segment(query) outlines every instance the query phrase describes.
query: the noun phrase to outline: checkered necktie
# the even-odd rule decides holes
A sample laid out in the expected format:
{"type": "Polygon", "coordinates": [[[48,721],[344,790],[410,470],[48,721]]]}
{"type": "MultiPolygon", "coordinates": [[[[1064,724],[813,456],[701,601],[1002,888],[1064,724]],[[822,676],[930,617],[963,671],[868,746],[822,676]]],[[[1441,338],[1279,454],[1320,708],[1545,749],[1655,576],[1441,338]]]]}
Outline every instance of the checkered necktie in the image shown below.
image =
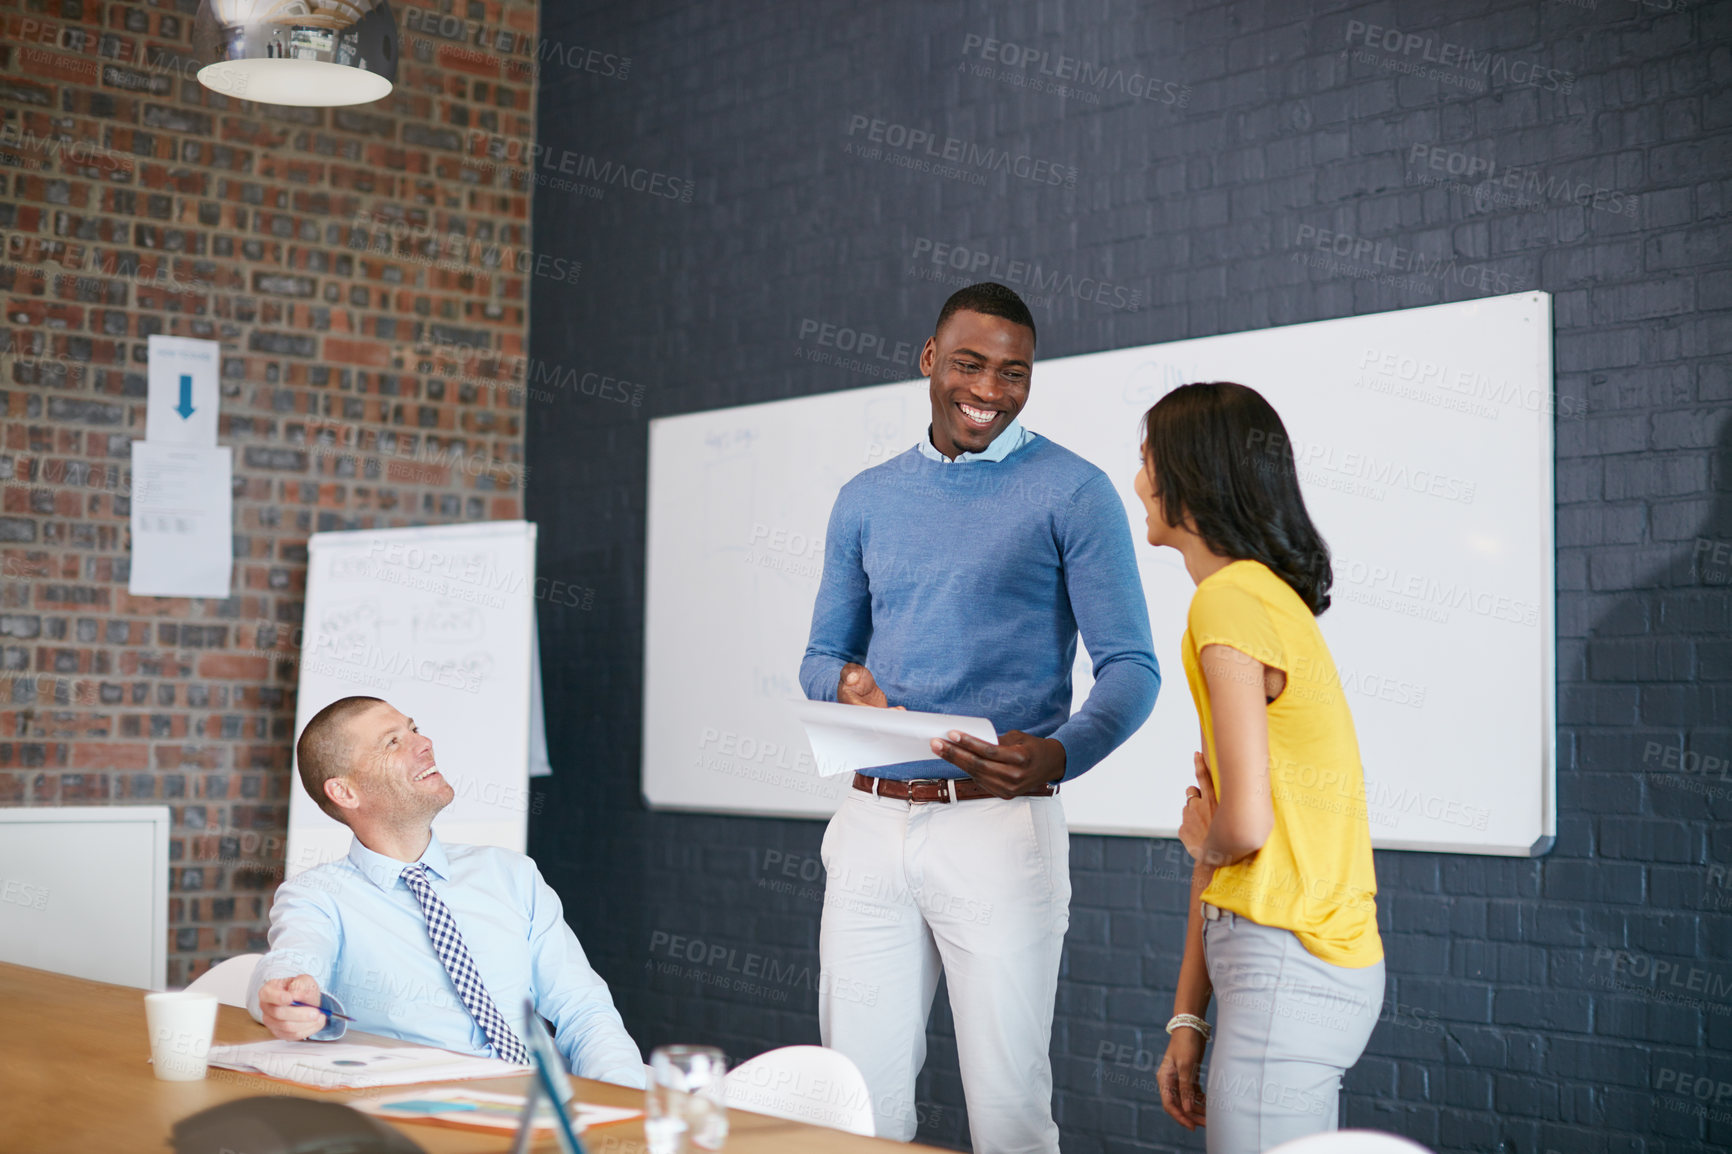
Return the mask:
{"type": "Polygon", "coordinates": [[[489,1039],[496,1057],[517,1064],[528,1064],[528,1055],[522,1043],[503,1018],[486,990],[449,909],[433,890],[427,878],[427,865],[418,863],[404,869],[400,875],[418,901],[426,917],[430,938],[462,1001],[489,1039]]]}

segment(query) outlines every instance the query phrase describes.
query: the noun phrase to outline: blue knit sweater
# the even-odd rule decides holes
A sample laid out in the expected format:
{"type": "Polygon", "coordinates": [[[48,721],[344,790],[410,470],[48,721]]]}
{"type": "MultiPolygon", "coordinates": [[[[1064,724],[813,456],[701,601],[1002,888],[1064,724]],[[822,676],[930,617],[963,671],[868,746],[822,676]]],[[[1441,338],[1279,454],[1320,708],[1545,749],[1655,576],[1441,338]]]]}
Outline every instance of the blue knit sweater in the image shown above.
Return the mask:
{"type": "MultiPolygon", "coordinates": [[[[827,530],[824,568],[800,679],[807,698],[834,701],[843,664],[858,661],[870,670],[890,703],[916,710],[989,717],[1001,733],[1013,729],[1060,740],[1066,751],[1066,780],[1087,771],[1135,732],[1152,710],[1161,682],[1125,510],[1111,482],[1099,467],[1036,435],[1001,461],[938,462],[912,449],[851,479],[837,497],[827,530]],[[1072,673],[1079,630],[1093,661],[1094,685],[1082,709],[1071,717],[1072,673]]],[[[967,776],[946,761],[935,758],[875,768],[874,775],[897,779],[967,776]]]]}

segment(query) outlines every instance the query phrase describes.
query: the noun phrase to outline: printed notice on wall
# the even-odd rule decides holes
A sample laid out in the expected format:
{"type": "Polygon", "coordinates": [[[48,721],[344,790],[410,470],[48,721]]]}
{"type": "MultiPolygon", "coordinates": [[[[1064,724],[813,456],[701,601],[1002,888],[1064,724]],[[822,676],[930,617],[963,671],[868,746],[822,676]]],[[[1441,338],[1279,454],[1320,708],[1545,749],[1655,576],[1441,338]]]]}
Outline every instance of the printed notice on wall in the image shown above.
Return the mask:
{"type": "Polygon", "coordinates": [[[158,335],[148,337],[146,435],[151,444],[180,444],[207,449],[216,443],[219,396],[220,343],[213,341],[158,335]]]}
{"type": "Polygon", "coordinates": [[[229,597],[232,577],[232,448],[202,448],[134,440],[132,448],[133,491],[131,505],[132,559],[128,591],[137,596],[174,596],[229,597]]]}

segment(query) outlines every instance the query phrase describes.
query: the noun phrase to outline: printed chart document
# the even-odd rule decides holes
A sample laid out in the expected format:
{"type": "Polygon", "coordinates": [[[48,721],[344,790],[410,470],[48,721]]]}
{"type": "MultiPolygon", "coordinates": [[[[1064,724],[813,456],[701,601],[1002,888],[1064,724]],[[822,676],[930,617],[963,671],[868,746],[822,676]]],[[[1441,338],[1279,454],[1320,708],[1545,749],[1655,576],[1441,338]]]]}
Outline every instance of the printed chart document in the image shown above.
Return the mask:
{"type": "MultiPolygon", "coordinates": [[[[434,1088],[427,1091],[355,1100],[347,1104],[364,1112],[393,1120],[515,1134],[524,1108],[525,1096],[456,1088],[434,1088]]],[[[575,1128],[580,1130],[641,1117],[644,1111],[618,1107],[576,1103],[575,1128]]],[[[552,1129],[555,1123],[545,1101],[535,1120],[536,1129],[552,1129]]]]}
{"type": "Polygon", "coordinates": [[[805,729],[819,775],[828,776],[898,763],[933,759],[929,741],[957,730],[995,744],[999,738],[993,723],[986,718],[868,707],[819,701],[796,700],[792,708],[805,729]]]}
{"type": "Polygon", "coordinates": [[[129,592],[136,596],[174,596],[229,597],[232,577],[232,447],[202,448],[134,440],[132,447],[132,490],[130,511],[132,546],[129,592]]]}
{"type": "Polygon", "coordinates": [[[525,1073],[533,1068],[489,1058],[475,1057],[435,1048],[412,1046],[391,1047],[337,1042],[272,1041],[244,1044],[214,1045],[209,1049],[209,1064],[325,1089],[363,1088],[465,1079],[504,1077],[525,1073]]]}

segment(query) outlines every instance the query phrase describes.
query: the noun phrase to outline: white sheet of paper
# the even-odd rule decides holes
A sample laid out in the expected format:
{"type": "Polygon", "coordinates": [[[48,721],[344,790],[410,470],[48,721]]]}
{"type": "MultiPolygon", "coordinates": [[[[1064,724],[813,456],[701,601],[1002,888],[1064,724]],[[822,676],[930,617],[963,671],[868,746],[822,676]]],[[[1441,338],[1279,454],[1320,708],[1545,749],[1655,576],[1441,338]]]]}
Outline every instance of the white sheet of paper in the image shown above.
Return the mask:
{"type": "Polygon", "coordinates": [[[999,738],[993,723],[987,718],[866,707],[819,701],[797,700],[792,705],[806,732],[820,776],[829,776],[887,765],[934,758],[929,742],[955,729],[995,744],[999,738]]]}
{"type": "Polygon", "coordinates": [[[469,1056],[435,1048],[414,1046],[390,1047],[340,1042],[298,1042],[275,1040],[245,1044],[213,1045],[208,1052],[210,1065],[326,1088],[364,1088],[462,1079],[502,1077],[523,1073],[531,1068],[489,1058],[469,1056]]]}
{"type": "Polygon", "coordinates": [[[136,596],[178,596],[229,597],[232,577],[232,448],[204,448],[134,440],[132,450],[131,536],[132,546],[129,592],[136,596]]]}
{"type": "Polygon", "coordinates": [[[190,338],[153,335],[148,338],[146,438],[154,444],[176,444],[209,449],[216,445],[221,343],[190,338]]]}

